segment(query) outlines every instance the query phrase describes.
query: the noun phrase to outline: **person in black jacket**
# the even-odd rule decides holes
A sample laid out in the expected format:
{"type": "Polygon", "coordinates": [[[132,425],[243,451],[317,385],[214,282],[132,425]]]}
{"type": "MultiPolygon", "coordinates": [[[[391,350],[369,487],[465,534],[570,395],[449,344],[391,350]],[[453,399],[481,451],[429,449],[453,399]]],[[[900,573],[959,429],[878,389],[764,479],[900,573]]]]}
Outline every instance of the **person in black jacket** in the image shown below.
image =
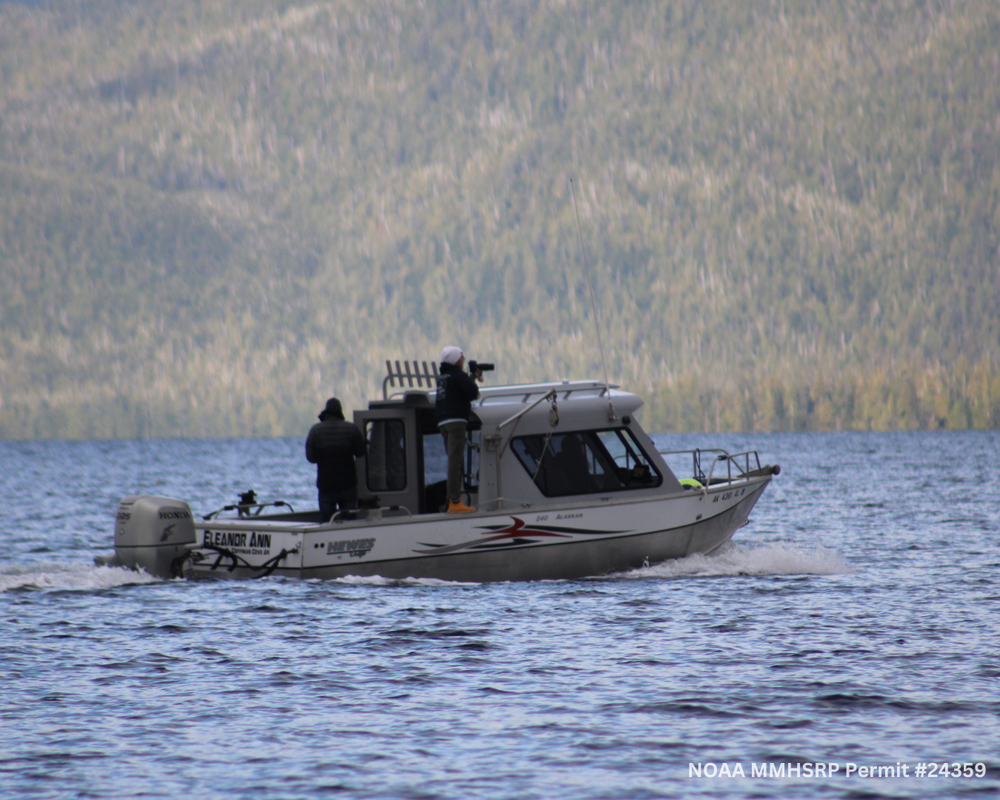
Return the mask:
{"type": "Polygon", "coordinates": [[[338,509],[348,511],[357,507],[357,478],[355,459],[366,454],[366,442],[359,428],[354,424],[345,420],[341,404],[337,398],[329,398],[323,412],[319,414],[320,421],[311,428],[305,444],[307,461],[317,464],[317,486],[321,518],[323,522],[328,521],[338,509]]]}
{"type": "Polygon", "coordinates": [[[465,358],[461,348],[450,346],[443,349],[437,382],[436,405],[436,416],[438,427],[443,436],[448,460],[447,482],[448,512],[468,512],[476,510],[463,503],[461,497],[464,470],[463,466],[468,424],[471,413],[471,402],[479,397],[479,389],[474,378],[464,371],[465,358]]]}

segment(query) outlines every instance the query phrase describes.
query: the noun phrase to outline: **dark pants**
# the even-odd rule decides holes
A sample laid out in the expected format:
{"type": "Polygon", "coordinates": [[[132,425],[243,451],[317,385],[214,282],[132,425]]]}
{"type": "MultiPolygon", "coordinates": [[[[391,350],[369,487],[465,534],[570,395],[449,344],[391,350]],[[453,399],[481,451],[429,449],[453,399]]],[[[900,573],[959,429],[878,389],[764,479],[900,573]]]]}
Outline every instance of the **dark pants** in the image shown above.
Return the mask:
{"type": "MultiPolygon", "coordinates": [[[[357,508],[357,490],[355,486],[351,488],[337,491],[328,491],[320,490],[318,495],[321,519],[322,523],[330,520],[338,509],[342,511],[349,511],[357,508]]],[[[354,515],[344,514],[341,518],[351,519],[354,515]]]]}
{"type": "Polygon", "coordinates": [[[445,448],[448,459],[447,482],[447,493],[449,501],[460,502],[463,485],[464,469],[464,459],[467,436],[467,424],[463,422],[454,422],[441,425],[440,430],[444,439],[445,448]]]}

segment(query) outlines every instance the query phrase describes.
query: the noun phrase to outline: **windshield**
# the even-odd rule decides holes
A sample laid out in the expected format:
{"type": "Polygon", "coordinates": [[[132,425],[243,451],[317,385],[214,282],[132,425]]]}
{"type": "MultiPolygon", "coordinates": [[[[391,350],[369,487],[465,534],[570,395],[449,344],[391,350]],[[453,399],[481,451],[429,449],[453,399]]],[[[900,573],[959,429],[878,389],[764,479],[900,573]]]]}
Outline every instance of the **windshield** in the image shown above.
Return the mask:
{"type": "Polygon", "coordinates": [[[629,430],[621,428],[607,430],[564,433],[547,436],[541,434],[517,437],[512,441],[512,450],[544,495],[551,497],[569,495],[608,492],[659,486],[662,482],[662,475],[650,461],[629,430]]]}

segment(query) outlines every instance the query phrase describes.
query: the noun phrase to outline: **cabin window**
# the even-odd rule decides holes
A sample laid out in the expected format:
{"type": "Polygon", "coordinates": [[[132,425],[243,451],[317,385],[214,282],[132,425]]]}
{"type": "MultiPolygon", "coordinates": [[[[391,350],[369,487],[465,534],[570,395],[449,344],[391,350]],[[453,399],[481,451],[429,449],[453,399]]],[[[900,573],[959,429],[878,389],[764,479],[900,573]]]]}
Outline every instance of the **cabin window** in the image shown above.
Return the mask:
{"type": "Polygon", "coordinates": [[[384,491],[400,491],[405,489],[407,484],[405,424],[403,419],[386,419],[384,420],[371,420],[366,423],[366,435],[368,443],[367,464],[367,488],[373,492],[384,491]]]}
{"type": "Polygon", "coordinates": [[[536,435],[517,437],[512,441],[512,450],[544,495],[553,497],[655,487],[662,483],[662,476],[646,455],[630,431],[620,428],[611,430],[574,432],[548,436],[536,435]]]}
{"type": "Polygon", "coordinates": [[[423,442],[424,481],[428,485],[446,480],[448,462],[443,437],[440,433],[424,434],[423,442]]]}

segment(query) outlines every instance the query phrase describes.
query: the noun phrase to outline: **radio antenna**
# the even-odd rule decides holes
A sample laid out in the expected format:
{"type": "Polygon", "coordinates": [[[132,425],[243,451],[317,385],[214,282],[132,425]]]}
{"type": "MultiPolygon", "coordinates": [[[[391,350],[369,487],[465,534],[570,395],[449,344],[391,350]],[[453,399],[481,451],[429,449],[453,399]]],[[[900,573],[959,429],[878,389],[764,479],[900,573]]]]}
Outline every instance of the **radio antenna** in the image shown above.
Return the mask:
{"type": "Polygon", "coordinates": [[[608,378],[608,374],[601,336],[596,303],[586,249],[582,233],[582,227],[575,194],[574,181],[570,177],[570,184],[576,218],[581,249],[592,305],[596,333],[604,371],[605,385],[609,402],[609,422],[619,419],[611,399],[611,391],[608,378]]]}

